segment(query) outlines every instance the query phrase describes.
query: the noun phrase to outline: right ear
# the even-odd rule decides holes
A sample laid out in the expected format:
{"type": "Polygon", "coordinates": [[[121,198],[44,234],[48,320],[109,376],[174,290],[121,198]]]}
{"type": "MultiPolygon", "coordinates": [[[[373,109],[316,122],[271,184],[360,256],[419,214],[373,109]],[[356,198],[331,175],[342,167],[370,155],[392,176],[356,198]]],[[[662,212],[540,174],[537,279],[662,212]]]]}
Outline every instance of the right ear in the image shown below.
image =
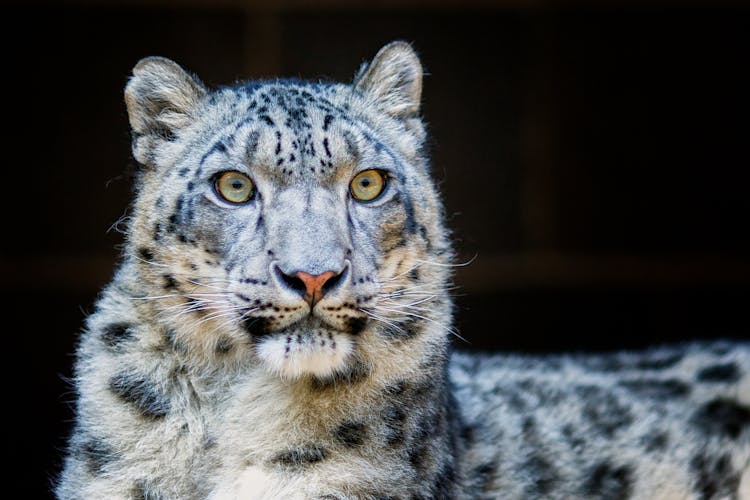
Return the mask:
{"type": "Polygon", "coordinates": [[[191,123],[195,111],[200,100],[206,93],[206,89],[200,81],[189,74],[173,61],[162,57],[148,57],[139,61],[133,69],[133,75],[128,82],[125,89],[125,98],[130,124],[134,134],[133,155],[140,164],[149,165],[153,163],[152,156],[153,150],[163,142],[171,140],[177,131],[191,123]]]}

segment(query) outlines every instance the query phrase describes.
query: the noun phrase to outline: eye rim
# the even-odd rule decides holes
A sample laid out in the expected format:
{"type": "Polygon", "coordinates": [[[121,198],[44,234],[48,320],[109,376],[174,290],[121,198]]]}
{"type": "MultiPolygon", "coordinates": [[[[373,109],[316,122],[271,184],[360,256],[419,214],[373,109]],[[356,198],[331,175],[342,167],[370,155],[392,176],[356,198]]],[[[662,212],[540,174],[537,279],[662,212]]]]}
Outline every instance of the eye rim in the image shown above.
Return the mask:
{"type": "Polygon", "coordinates": [[[255,182],[246,173],[236,170],[224,170],[219,172],[218,172],[212,176],[212,188],[216,196],[223,202],[233,206],[240,206],[245,205],[255,200],[257,193],[257,188],[255,182]],[[244,201],[234,201],[228,198],[222,191],[219,186],[222,178],[229,174],[233,174],[241,177],[245,179],[249,182],[251,188],[249,196],[244,201]]]}
{"type": "Polygon", "coordinates": [[[355,201],[361,204],[365,204],[372,203],[382,198],[387,189],[390,180],[389,173],[385,170],[374,168],[369,168],[357,172],[352,178],[349,184],[349,194],[355,201]],[[353,186],[354,182],[358,177],[368,172],[374,172],[379,175],[382,181],[382,187],[378,193],[373,198],[365,199],[358,198],[353,191],[353,186]]]}

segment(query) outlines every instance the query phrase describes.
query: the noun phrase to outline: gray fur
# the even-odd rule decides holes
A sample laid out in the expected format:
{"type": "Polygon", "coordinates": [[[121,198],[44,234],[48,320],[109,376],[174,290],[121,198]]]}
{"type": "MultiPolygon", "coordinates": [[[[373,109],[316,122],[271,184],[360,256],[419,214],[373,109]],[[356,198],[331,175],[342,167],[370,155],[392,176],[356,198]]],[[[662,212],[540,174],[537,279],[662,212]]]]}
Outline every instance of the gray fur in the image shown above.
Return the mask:
{"type": "Polygon", "coordinates": [[[77,394],[76,423],[56,493],[60,499],[85,498],[320,498],[747,498],[750,493],[750,346],[739,343],[694,344],[606,356],[560,356],[543,358],[449,354],[452,304],[448,292],[452,253],[439,199],[423,152],[424,128],[419,118],[422,68],[410,45],[397,41],[385,47],[356,75],[353,85],[280,81],[254,82],[210,90],[170,60],[152,57],[139,62],[125,90],[140,172],[121,266],[86,323],[77,353],[75,379],[77,394]],[[250,177],[256,193],[245,205],[229,204],[212,185],[216,175],[231,169],[250,177]],[[349,195],[349,181],[367,168],[386,172],[384,193],[371,202],[359,203],[349,195]],[[335,276],[312,310],[294,280],[298,273],[335,276]]]}

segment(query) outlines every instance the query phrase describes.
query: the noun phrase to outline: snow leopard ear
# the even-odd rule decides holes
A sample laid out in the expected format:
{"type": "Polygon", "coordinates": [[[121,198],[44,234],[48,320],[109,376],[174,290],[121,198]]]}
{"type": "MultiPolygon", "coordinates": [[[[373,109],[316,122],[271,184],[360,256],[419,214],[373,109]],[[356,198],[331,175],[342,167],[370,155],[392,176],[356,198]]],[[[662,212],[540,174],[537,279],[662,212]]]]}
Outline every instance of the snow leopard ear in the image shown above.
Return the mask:
{"type": "Polygon", "coordinates": [[[418,56],[408,43],[401,41],[394,41],[382,47],[371,62],[361,68],[354,80],[354,87],[374,99],[381,108],[388,114],[394,117],[405,119],[416,117],[419,112],[422,87],[422,78],[423,70],[418,56]]]}
{"type": "Polygon", "coordinates": [[[192,115],[201,99],[206,93],[206,88],[198,79],[190,75],[177,64],[169,59],[161,57],[149,57],[140,60],[133,69],[133,75],[128,82],[125,89],[125,98],[130,124],[134,134],[133,153],[136,160],[143,164],[150,164],[153,150],[162,142],[171,140],[179,129],[188,125],[192,120],[192,115]]]}

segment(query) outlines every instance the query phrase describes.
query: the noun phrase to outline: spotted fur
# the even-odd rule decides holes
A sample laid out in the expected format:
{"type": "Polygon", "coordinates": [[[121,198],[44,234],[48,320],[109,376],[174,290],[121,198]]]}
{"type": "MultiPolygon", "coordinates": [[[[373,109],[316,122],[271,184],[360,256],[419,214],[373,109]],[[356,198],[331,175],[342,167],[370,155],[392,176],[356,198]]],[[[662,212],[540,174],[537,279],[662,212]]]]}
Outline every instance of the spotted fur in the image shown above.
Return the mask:
{"type": "Polygon", "coordinates": [[[56,491],[58,498],[208,499],[689,498],[749,498],[750,480],[750,347],[744,343],[692,345],[605,356],[536,358],[450,354],[451,302],[448,293],[452,253],[439,199],[424,152],[425,131],[419,116],[422,68],[410,45],[397,41],[384,47],[350,84],[277,80],[210,89],[167,58],[147,58],[138,63],[124,92],[133,134],[133,154],[140,167],[121,266],[87,322],[78,347],[75,371],[76,424],[56,491]],[[252,199],[240,205],[227,203],[215,189],[215,178],[228,170],[247,175],[256,186],[252,199]],[[355,200],[348,189],[353,176],[367,169],[378,169],[387,178],[383,194],[368,203],[355,200]],[[301,276],[328,276],[316,303],[301,276]]]}

